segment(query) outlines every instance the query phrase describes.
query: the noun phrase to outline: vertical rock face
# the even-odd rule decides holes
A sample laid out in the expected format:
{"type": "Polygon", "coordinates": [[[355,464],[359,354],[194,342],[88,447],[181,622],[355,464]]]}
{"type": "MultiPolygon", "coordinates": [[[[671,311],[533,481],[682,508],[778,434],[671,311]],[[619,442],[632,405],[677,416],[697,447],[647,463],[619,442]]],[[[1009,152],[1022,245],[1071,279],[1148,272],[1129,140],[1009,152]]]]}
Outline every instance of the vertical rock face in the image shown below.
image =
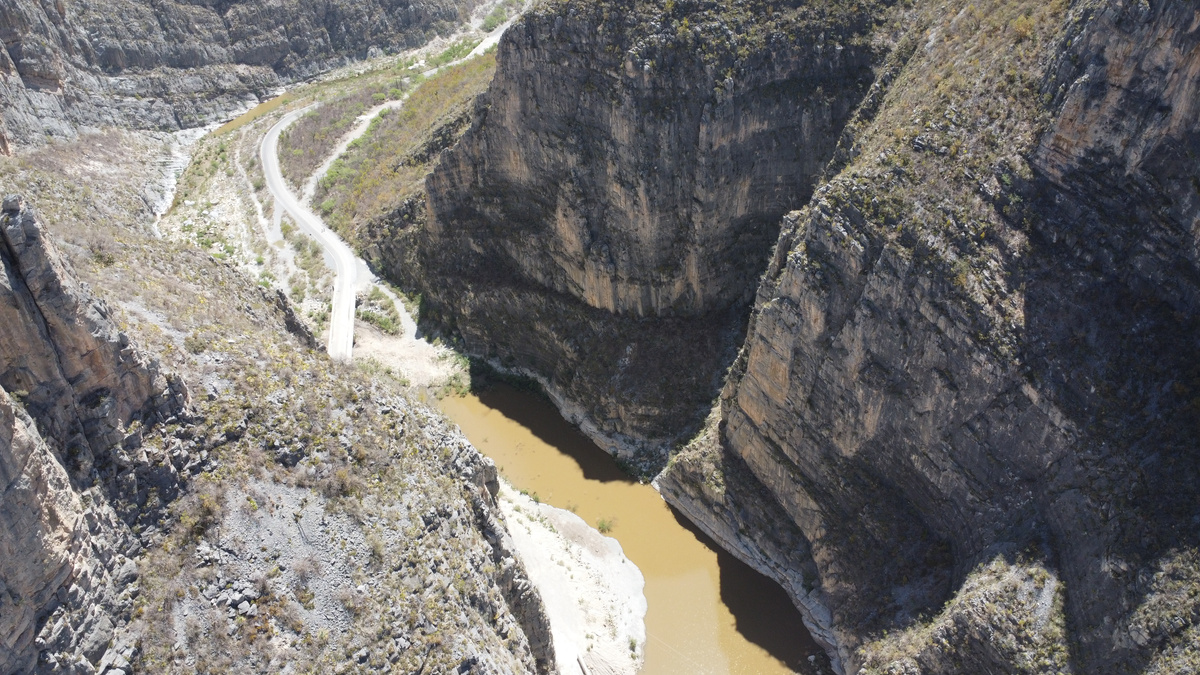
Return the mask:
{"type": "Polygon", "coordinates": [[[0,390],[0,484],[3,514],[0,520],[0,598],[0,670],[7,672],[30,670],[37,657],[33,643],[38,627],[36,623],[57,592],[74,573],[71,549],[83,510],[83,506],[66,473],[38,433],[31,418],[14,403],[7,393],[0,390]]]}
{"type": "Polygon", "coordinates": [[[21,197],[6,197],[0,223],[0,435],[0,672],[31,671],[37,667],[69,673],[81,659],[96,665],[108,650],[113,628],[112,612],[129,609],[130,597],[117,598],[118,588],[131,582],[137,571],[124,556],[136,554],[137,544],[97,489],[86,490],[94,481],[134,502],[152,486],[168,498],[176,486],[173,477],[153,468],[138,448],[137,433],[127,433],[131,423],[150,423],[175,416],[186,403],[187,393],[180,383],[164,376],[141,356],[111,321],[106,307],[77,282],[21,197]],[[58,617],[51,630],[34,642],[49,614],[58,617]],[[38,666],[39,650],[57,656],[38,666]]]}
{"type": "Polygon", "coordinates": [[[24,205],[20,197],[7,197],[0,218],[0,236],[4,237],[0,257],[6,271],[0,289],[8,299],[0,309],[0,338],[7,347],[0,356],[0,385],[10,392],[19,392],[26,409],[39,422],[47,437],[57,440],[81,479],[89,476],[94,455],[122,442],[121,430],[135,419],[151,420],[172,414],[181,404],[165,379],[130,344],[128,338],[117,330],[106,306],[76,281],[51,243],[46,238],[34,212],[24,205]]]}
{"type": "Polygon", "coordinates": [[[685,49],[696,38],[686,32],[682,44],[655,45],[630,53],[638,34],[627,25],[629,16],[534,14],[507,34],[484,120],[445,158],[429,184],[435,219],[431,236],[451,240],[469,237],[483,241],[524,279],[610,313],[637,316],[695,315],[743,301],[773,240],[781,214],[807,200],[806,188],[831,155],[838,131],[855,103],[854,82],[869,77],[869,51],[811,44],[766,45],[735,72],[719,72],[721,64],[685,49]],[[827,101],[816,92],[850,80],[850,90],[827,101]],[[471,235],[492,229],[501,230],[502,241],[471,235]]]}
{"type": "Polygon", "coordinates": [[[821,17],[777,3],[755,3],[749,16],[730,11],[684,7],[664,13],[655,3],[626,2],[600,7],[578,2],[532,12],[506,33],[499,52],[497,74],[472,130],[442,160],[427,182],[432,218],[422,245],[428,310],[463,336],[470,350],[543,375],[564,404],[575,408],[596,436],[669,439],[702,417],[733,346],[752,288],[776,234],[780,215],[806,201],[811,184],[831,154],[841,128],[869,82],[874,50],[861,39],[874,20],[868,14],[821,17]],[[775,17],[769,26],[756,25],[762,13],[775,17]],[[823,30],[834,36],[824,42],[813,39],[823,30]]]}
{"type": "Polygon", "coordinates": [[[719,540],[786,585],[846,672],[1187,672],[1197,667],[1188,646],[1197,633],[1196,550],[1200,373],[1192,357],[1200,345],[1197,294],[1200,289],[1200,16],[1191,2],[909,2],[876,27],[877,6],[860,3],[841,16],[824,3],[806,3],[797,11],[826,10],[808,32],[781,31],[772,10],[757,13],[766,40],[746,39],[737,66],[726,70],[718,23],[690,4],[627,5],[586,8],[563,2],[525,20],[502,42],[497,77],[474,126],[428,180],[432,216],[422,250],[430,315],[460,332],[470,350],[542,376],[568,415],[636,445],[688,433],[707,392],[702,374],[720,371],[723,350],[738,341],[738,298],[756,288],[749,330],[721,395],[719,420],[659,478],[664,492],[719,540]],[[807,541],[795,547],[754,533],[779,531],[774,509],[746,506],[763,494],[744,484],[746,468],[807,541]],[[772,218],[801,203],[785,216],[764,276],[755,284],[772,218]],[[876,68],[869,92],[858,79],[868,64],[876,68]],[[809,188],[826,158],[825,182],[809,188]]]}
{"type": "Polygon", "coordinates": [[[1042,178],[1103,217],[1085,217],[1058,207],[1065,217],[1054,220],[1046,235],[1055,242],[1065,238],[1069,246],[1085,246],[1105,264],[1156,293],[1178,310],[1194,313],[1200,305],[1196,268],[1200,255],[1200,174],[1194,160],[1200,144],[1200,13],[1186,3],[1168,2],[1109,6],[1100,11],[1075,40],[1050,81],[1061,109],[1030,158],[1042,178]]]}
{"type": "MultiPolygon", "coordinates": [[[[894,238],[869,202],[886,198],[881,190],[854,180],[870,173],[859,161],[818,193],[808,208],[789,217],[759,295],[745,349],[724,396],[725,440],[783,505],[809,541],[847,645],[868,625],[907,625],[904,614],[937,604],[981,563],[1032,542],[1065,583],[1065,610],[1081,672],[1136,672],[1177,645],[1190,623],[1163,624],[1151,635],[1134,622],[1138,610],[1162,601],[1145,581],[1172,552],[1196,547],[1196,368],[1191,358],[1200,340],[1195,304],[1200,268],[1196,245],[1200,211],[1194,169],[1184,159],[1200,151],[1196,88],[1200,85],[1200,35],[1194,8],[1187,3],[1102,3],[1072,16],[1070,50],[1044,65],[1043,88],[1055,101],[1047,131],[1019,157],[997,161],[993,177],[969,177],[998,243],[992,251],[954,255],[918,238],[934,236],[926,229],[894,238]],[[974,296],[974,278],[991,290],[974,296]],[[1020,308],[1005,317],[1004,302],[1020,308]]],[[[1022,666],[1019,652],[967,650],[952,657],[935,645],[914,661],[927,673],[999,668],[1003,672],[1035,672],[1040,666],[1022,666]]],[[[938,203],[927,187],[897,185],[907,205],[938,203]]],[[[955,220],[953,187],[937,208],[955,220]]],[[[863,145],[889,129],[865,130],[863,145]]],[[[926,135],[951,127],[926,124],[926,135]]],[[[853,668],[865,657],[846,655],[853,668]]]]}
{"type": "Polygon", "coordinates": [[[167,130],[203,124],[238,106],[247,96],[262,96],[285,80],[312,74],[350,57],[365,57],[369,47],[393,49],[418,45],[436,33],[449,31],[474,4],[468,0],[417,0],[413,2],[337,2],[316,4],[265,0],[213,4],[116,0],[101,2],[13,0],[0,7],[0,139],[0,152],[8,152],[12,146],[43,143],[45,136],[73,137],[78,127],[126,126],[167,130]]]}
{"type": "Polygon", "coordinates": [[[455,461],[456,468],[464,481],[473,484],[478,491],[471,502],[478,526],[492,548],[491,555],[499,570],[498,580],[508,606],[519,624],[528,642],[529,650],[534,658],[534,670],[541,675],[560,672],[550,629],[550,620],[543,601],[520,559],[511,536],[496,515],[499,511],[497,496],[500,489],[499,474],[495,464],[463,439],[457,444],[461,458],[455,461]]]}

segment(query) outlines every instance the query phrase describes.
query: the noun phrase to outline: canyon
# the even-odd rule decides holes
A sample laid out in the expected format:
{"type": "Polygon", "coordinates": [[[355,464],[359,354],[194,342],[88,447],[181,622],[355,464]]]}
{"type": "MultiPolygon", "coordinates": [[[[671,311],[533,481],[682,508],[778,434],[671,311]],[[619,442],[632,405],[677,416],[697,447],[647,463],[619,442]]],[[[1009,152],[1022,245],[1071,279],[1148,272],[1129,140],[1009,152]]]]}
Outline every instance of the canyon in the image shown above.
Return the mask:
{"type": "Polygon", "coordinates": [[[142,129],[173,130],[209,124],[283,86],[369,54],[419,46],[435,36],[450,34],[476,6],[473,2],[434,0],[411,3],[369,2],[336,2],[319,5],[282,2],[189,3],[185,2],[154,3],[137,0],[114,2],[50,2],[46,0],[21,0],[0,6],[0,102],[0,152],[9,153],[13,147],[43,144],[47,138],[74,138],[80,130],[117,126],[142,129]]]}
{"type": "Polygon", "coordinates": [[[1193,586],[1197,571],[1179,557],[1194,549],[1194,378],[1197,191],[1190,161],[1197,149],[1198,17],[1188,3],[825,3],[736,5],[565,2],[538,8],[501,42],[496,77],[470,129],[427,179],[430,213],[417,247],[429,324],[459,335],[466,350],[504,369],[537,377],[565,414],[606,448],[652,474],[665,497],[727,547],[786,587],[844,672],[1063,672],[1184,672],[1191,665],[1194,606],[1162,579],[1193,586]]]}
{"type": "MultiPolygon", "coordinates": [[[[1200,669],[1199,371],[1193,357],[1200,339],[1200,14],[1187,0],[737,0],[550,0],[532,5],[500,38],[486,92],[448,107],[373,179],[392,188],[339,232],[383,278],[419,298],[419,325],[494,375],[542,391],[564,416],[718,545],[784,588],[835,673],[1182,673],[1200,669]]],[[[86,3],[13,0],[0,7],[0,140],[5,197],[0,375],[0,672],[202,669],[205,650],[233,644],[221,666],[552,672],[572,664],[556,661],[546,611],[505,529],[497,468],[378,364],[336,365],[315,349],[326,277],[314,263],[302,287],[275,281],[274,273],[310,264],[257,186],[219,204],[222,185],[262,175],[250,149],[275,119],[269,110],[203,142],[157,237],[147,228],[146,172],[122,145],[161,152],[162,133],[219,120],[285,85],[452,32],[474,3],[327,5],[86,3]],[[116,180],[64,170],[57,148],[103,152],[116,180]],[[270,246],[197,227],[210,220],[281,232],[270,246]],[[119,208],[93,197],[104,179],[118,184],[119,208]],[[257,547],[257,531],[285,532],[257,547]],[[286,553],[302,539],[309,557],[286,553]]],[[[323,205],[352,203],[333,180],[316,188],[323,205]]],[[[398,60],[378,81],[399,82],[423,62],[398,60]]],[[[376,151],[370,132],[347,153],[376,151]]]]}

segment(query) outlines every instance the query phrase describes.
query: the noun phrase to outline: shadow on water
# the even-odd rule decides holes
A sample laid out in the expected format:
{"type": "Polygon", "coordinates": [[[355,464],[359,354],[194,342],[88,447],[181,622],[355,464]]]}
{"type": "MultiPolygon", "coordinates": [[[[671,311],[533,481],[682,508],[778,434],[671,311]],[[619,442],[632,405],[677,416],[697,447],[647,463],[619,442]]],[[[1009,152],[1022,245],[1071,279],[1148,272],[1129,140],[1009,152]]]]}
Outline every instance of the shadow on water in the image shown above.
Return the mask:
{"type": "MultiPolygon", "coordinates": [[[[818,672],[807,658],[816,653],[819,663],[827,668],[828,660],[810,636],[799,613],[781,587],[728,553],[672,507],[668,517],[654,508],[646,512],[647,517],[623,530],[619,525],[616,534],[634,560],[648,555],[640,564],[647,577],[647,598],[668,603],[658,616],[659,626],[648,624],[648,631],[670,630],[697,618],[680,612],[707,610],[703,602],[691,606],[692,596],[672,586],[677,580],[677,569],[663,565],[678,564],[678,570],[694,571],[709,568],[691,567],[698,543],[713,553],[717,570],[693,592],[704,598],[709,591],[728,612],[710,617],[721,625],[700,623],[701,630],[713,630],[718,643],[707,645],[725,660],[731,673],[779,672],[774,663],[791,671],[813,675],[818,672]],[[747,650],[743,643],[754,645],[755,649],[747,650]]],[[[633,515],[602,503],[607,498],[648,499],[646,506],[666,506],[650,486],[639,486],[608,455],[560,415],[549,400],[526,387],[492,379],[472,378],[472,394],[482,406],[475,414],[502,416],[522,426],[548,448],[530,451],[526,466],[542,467],[536,453],[552,450],[576,465],[587,480],[605,483],[611,488],[631,487],[648,492],[635,495],[605,489],[596,508],[633,515]]],[[[676,673],[679,662],[661,655],[648,672],[676,673]]],[[[536,469],[541,480],[566,474],[547,460],[543,469],[536,469]]],[[[532,482],[522,486],[548,493],[549,484],[532,482]]],[[[475,426],[476,433],[487,433],[487,426],[475,426]]],[[[502,431],[498,425],[493,428],[498,438],[502,431]]]]}
{"type": "Polygon", "coordinates": [[[531,392],[519,390],[507,384],[492,382],[477,388],[473,387],[473,392],[482,403],[522,425],[541,441],[556,448],[576,462],[583,472],[585,478],[602,482],[617,482],[632,483],[637,482],[618,467],[614,460],[574,426],[562,418],[548,401],[531,392]]]}
{"type": "Polygon", "coordinates": [[[806,659],[810,655],[817,655],[824,660],[824,654],[804,625],[799,612],[779,585],[726,551],[672,506],[670,510],[679,525],[691,533],[705,546],[716,553],[720,577],[719,582],[721,599],[734,617],[736,629],[746,640],[760,647],[794,671],[802,673],[817,672],[806,659]]]}

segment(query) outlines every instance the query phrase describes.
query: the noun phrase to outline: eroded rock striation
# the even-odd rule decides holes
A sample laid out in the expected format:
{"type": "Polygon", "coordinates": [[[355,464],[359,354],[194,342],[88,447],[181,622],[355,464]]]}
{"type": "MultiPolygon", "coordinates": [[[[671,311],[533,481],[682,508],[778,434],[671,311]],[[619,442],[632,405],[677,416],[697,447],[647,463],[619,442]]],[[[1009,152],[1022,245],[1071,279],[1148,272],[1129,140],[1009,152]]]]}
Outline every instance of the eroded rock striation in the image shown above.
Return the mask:
{"type": "Polygon", "coordinates": [[[430,178],[427,267],[429,315],[461,335],[470,351],[541,377],[562,407],[595,435],[647,448],[690,433],[741,325],[736,310],[742,293],[757,294],[743,345],[726,378],[715,418],[657,481],[664,494],[722,543],[788,588],[842,672],[1184,672],[1196,668],[1197,602],[1197,391],[1200,187],[1193,160],[1200,148],[1200,17],[1189,2],[1096,1],[1066,3],[805,3],[789,24],[787,7],[761,7],[762,43],[748,37],[727,68],[708,69],[721,29],[701,3],[552,5],[526,19],[501,44],[497,77],[471,129],[430,178]],[[779,233],[770,256],[760,245],[779,233]]]}
{"type": "Polygon", "coordinates": [[[461,336],[467,349],[509,368],[534,373],[587,430],[612,449],[628,455],[634,447],[667,446],[703,420],[737,344],[755,284],[784,213],[808,200],[810,186],[834,150],[838,135],[870,81],[875,48],[865,37],[876,21],[873,14],[759,2],[743,8],[695,10],[680,6],[665,15],[654,3],[569,3],[535,9],[503,36],[496,76],[465,138],[445,155],[427,183],[431,216],[421,246],[427,316],[461,336]]]}
{"type": "Polygon", "coordinates": [[[0,6],[0,151],[5,155],[17,146],[41,144],[46,137],[72,138],[80,128],[123,127],[172,130],[205,124],[291,80],[311,75],[351,58],[365,58],[370,50],[392,50],[419,45],[435,35],[451,32],[474,5],[470,0],[417,0],[410,2],[337,2],[320,4],[252,1],[215,4],[129,0],[115,2],[12,0],[0,6]]]}
{"type": "MultiPolygon", "coordinates": [[[[1168,559],[1197,545],[1189,533],[1196,516],[1195,370],[1188,357],[1200,335],[1195,314],[1197,193],[1180,158],[1196,152],[1200,124],[1194,96],[1200,41],[1193,9],[1180,2],[1142,7],[1103,3],[1058,16],[1064,31],[1032,69],[1028,95],[1044,91],[1053,118],[1039,138],[1014,131],[1013,151],[994,153],[987,171],[950,181],[941,197],[901,179],[888,186],[905,195],[894,216],[870,208],[883,195],[860,178],[882,179],[869,162],[853,163],[788,222],[762,285],[746,348],[724,394],[725,438],[804,530],[841,623],[849,626],[918,611],[922,595],[932,608],[980,565],[1030,545],[1063,586],[1068,637],[1052,650],[1082,672],[1138,672],[1156,658],[1183,668],[1190,658],[1175,655],[1191,620],[1145,632],[1133,618],[1147,606],[1166,601],[1145,582],[1168,559]],[[1070,40],[1063,55],[1052,49],[1070,40]]],[[[911,140],[918,180],[954,166],[935,152],[983,125],[955,121],[954,98],[927,110],[944,121],[925,125],[911,140]]],[[[1004,668],[1021,672],[1065,665],[1022,664],[1021,650],[969,650],[959,655],[928,643],[910,657],[929,671],[1004,668]]],[[[886,110],[858,141],[871,148],[886,110]]]]}

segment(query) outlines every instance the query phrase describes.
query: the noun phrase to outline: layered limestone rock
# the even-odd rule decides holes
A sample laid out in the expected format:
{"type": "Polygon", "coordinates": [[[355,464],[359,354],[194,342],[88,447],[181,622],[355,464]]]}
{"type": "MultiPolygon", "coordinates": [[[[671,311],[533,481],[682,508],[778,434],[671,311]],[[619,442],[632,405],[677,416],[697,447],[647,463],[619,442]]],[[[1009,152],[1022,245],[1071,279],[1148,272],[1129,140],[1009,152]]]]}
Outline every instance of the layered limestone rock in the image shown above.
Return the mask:
{"type": "Polygon", "coordinates": [[[80,492],[51,448],[39,434],[33,420],[7,392],[0,390],[0,529],[0,672],[95,673],[97,665],[126,663],[134,647],[127,641],[114,639],[117,628],[132,609],[137,571],[132,559],[142,548],[106,501],[101,490],[94,488],[80,492]]]}
{"type": "MultiPolygon", "coordinates": [[[[972,121],[971,104],[955,96],[892,112],[887,103],[855,140],[866,159],[852,163],[803,210],[789,217],[759,295],[746,346],[722,399],[726,442],[783,505],[810,543],[842,640],[847,669],[911,666],[911,672],[1138,672],[1153,659],[1187,671],[1190,657],[1178,649],[1195,617],[1193,607],[1146,634],[1133,617],[1163,601],[1148,581],[1166,558],[1196,546],[1196,374],[1190,357],[1197,343],[1197,191],[1184,159],[1200,150],[1195,92],[1200,80],[1200,34],[1194,9],[1186,3],[1113,3],[1033,15],[1059,32],[1037,37],[1044,54],[1029,77],[1045,91],[1046,108],[1013,109],[1014,154],[992,154],[982,176],[970,158],[935,194],[933,177],[956,171],[945,150],[958,141],[969,154],[989,123],[972,121]],[[1031,592],[1048,594],[1031,636],[956,599],[927,630],[853,651],[868,629],[920,627],[917,613],[934,611],[947,596],[971,597],[982,583],[1004,604],[1031,592]],[[924,120],[903,148],[882,139],[901,116],[924,120]],[[1039,140],[1022,132],[1022,123],[1038,114],[1053,116],[1039,140]],[[1044,580],[1026,587],[1004,567],[1044,569],[1044,580]],[[1025,648],[990,648],[980,632],[1011,636],[1025,648]],[[1053,618],[1054,595],[1061,581],[1065,617],[1053,618]],[[889,173],[887,153],[913,158],[889,173]]],[[[922,99],[920,86],[902,76],[889,95],[897,107],[922,99]]],[[[915,77],[939,53],[931,48],[905,65],[915,77]]],[[[934,35],[964,30],[946,20],[929,28],[934,35]]]]}
{"type": "Polygon", "coordinates": [[[702,420],[737,342],[750,295],[783,213],[807,200],[811,183],[832,153],[840,130],[869,83],[876,50],[863,36],[875,24],[872,14],[790,8],[782,3],[757,3],[744,9],[705,9],[682,2],[667,11],[653,2],[611,4],[569,3],[532,11],[506,33],[499,49],[497,74],[469,132],[442,159],[427,183],[431,213],[420,248],[426,316],[461,335],[469,351],[542,377],[553,394],[608,448],[627,454],[629,436],[665,445],[702,420]]]}
{"type": "Polygon", "coordinates": [[[1191,357],[1198,345],[1200,186],[1193,159],[1200,150],[1200,16],[1187,1],[974,2],[908,3],[877,26],[870,3],[853,6],[866,38],[843,41],[831,26],[857,25],[822,2],[824,34],[782,31],[740,54],[756,71],[707,70],[712,50],[713,29],[702,9],[682,2],[664,3],[647,22],[642,5],[554,6],[526,20],[501,43],[498,74],[473,127],[428,180],[432,217],[422,255],[428,315],[459,332],[469,350],[540,377],[563,410],[595,435],[650,446],[689,432],[726,347],[738,341],[737,297],[754,286],[757,294],[745,341],[720,398],[719,419],[659,477],[662,493],[726,546],[785,585],[842,672],[1185,672],[1196,669],[1195,533],[1200,373],[1191,357]],[[786,216],[760,282],[752,250],[774,227],[753,225],[802,202],[786,216]],[[809,165],[773,154],[831,159],[815,192],[809,165]],[[797,78],[820,72],[824,116],[797,78]],[[856,80],[857,63],[875,66],[869,90],[856,80]],[[781,85],[791,109],[763,93],[781,85]],[[839,110],[862,101],[849,121],[839,110]]]}
{"type": "Polygon", "coordinates": [[[45,137],[73,137],[79,127],[121,126],[171,130],[207,123],[292,79],[311,75],[348,58],[364,58],[370,49],[394,50],[419,45],[434,35],[449,32],[475,4],[469,0],[416,0],[412,2],[340,2],[313,4],[257,0],[215,4],[129,0],[83,1],[15,0],[0,7],[0,154],[19,146],[43,143],[45,137]]]}
{"type": "Polygon", "coordinates": [[[454,462],[455,471],[463,481],[475,488],[475,494],[471,495],[471,505],[475,518],[475,525],[490,544],[492,558],[497,567],[496,582],[502,589],[505,602],[520,626],[534,660],[535,671],[541,675],[559,672],[551,631],[550,619],[543,600],[520,559],[516,546],[499,515],[498,497],[500,489],[499,474],[495,463],[469,444],[458,432],[450,445],[459,453],[454,462]]]}
{"type": "Polygon", "coordinates": [[[9,347],[0,353],[0,386],[20,396],[26,409],[37,420],[46,437],[58,443],[74,474],[81,479],[90,478],[95,458],[123,441],[123,431],[133,420],[150,422],[173,414],[182,407],[181,395],[186,395],[181,383],[169,381],[132,346],[111,320],[109,309],[73,277],[32,211],[18,195],[5,198],[0,223],[3,246],[0,251],[5,273],[0,289],[8,299],[0,308],[0,340],[9,347]]]}
{"type": "Polygon", "coordinates": [[[709,418],[700,434],[672,457],[669,466],[652,482],[664,499],[710,536],[723,548],[784,588],[800,610],[803,622],[816,643],[822,646],[830,657],[829,666],[841,673],[845,655],[838,650],[844,642],[832,620],[827,597],[818,582],[817,568],[812,559],[812,551],[802,532],[740,459],[722,449],[716,416],[709,418]]]}
{"type": "Polygon", "coordinates": [[[71,544],[83,507],[65,471],[39,436],[31,418],[4,392],[0,390],[0,483],[3,487],[2,505],[4,517],[0,519],[0,621],[0,671],[29,670],[36,657],[33,643],[40,614],[72,574],[71,544]]]}
{"type": "Polygon", "coordinates": [[[133,504],[143,503],[149,489],[168,500],[177,487],[176,467],[169,461],[152,460],[141,450],[136,427],[172,418],[186,406],[187,392],[181,383],[158,372],[114,325],[107,309],[74,277],[29,207],[16,196],[5,198],[0,219],[0,259],[4,274],[0,279],[0,499],[0,672],[89,672],[104,659],[128,658],[127,645],[113,643],[114,627],[132,608],[132,595],[122,590],[137,578],[136,566],[129,560],[141,547],[108,503],[107,493],[119,494],[133,504]]]}

